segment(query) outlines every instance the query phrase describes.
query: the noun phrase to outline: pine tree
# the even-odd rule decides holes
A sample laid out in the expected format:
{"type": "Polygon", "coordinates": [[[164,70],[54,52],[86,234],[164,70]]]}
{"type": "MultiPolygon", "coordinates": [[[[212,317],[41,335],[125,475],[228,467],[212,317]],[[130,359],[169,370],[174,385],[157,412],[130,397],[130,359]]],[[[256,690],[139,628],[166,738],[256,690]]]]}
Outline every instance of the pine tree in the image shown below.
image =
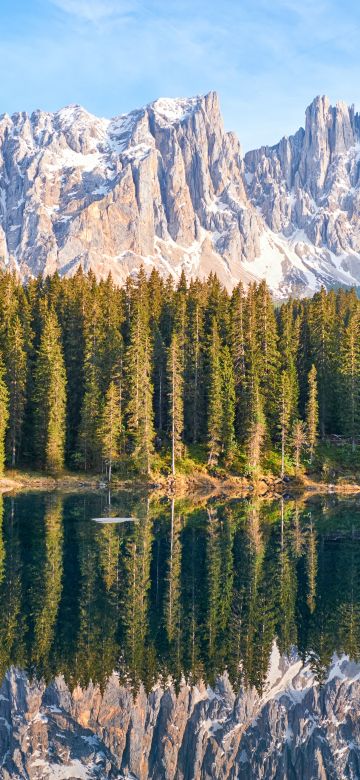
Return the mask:
{"type": "Polygon", "coordinates": [[[263,415],[263,409],[262,400],[256,398],[259,394],[259,366],[262,358],[259,352],[256,333],[255,285],[249,285],[244,312],[245,354],[245,385],[241,394],[242,398],[241,404],[242,408],[241,416],[242,426],[238,433],[241,442],[248,442],[250,434],[250,430],[253,426],[254,418],[257,414],[253,411],[261,405],[263,415]]]}
{"type": "Polygon", "coordinates": [[[344,327],[341,335],[340,350],[340,363],[339,367],[340,377],[341,417],[345,434],[351,438],[352,447],[355,451],[356,442],[360,429],[360,335],[359,306],[350,317],[348,322],[344,327]]]}
{"type": "Polygon", "coordinates": [[[199,441],[203,433],[205,416],[204,401],[204,347],[203,343],[204,333],[204,314],[203,291],[201,284],[198,280],[190,284],[187,305],[187,328],[185,346],[185,359],[184,408],[186,439],[195,444],[199,441]]]}
{"type": "Polygon", "coordinates": [[[7,439],[7,450],[8,460],[14,468],[16,464],[20,447],[25,408],[27,373],[27,359],[24,342],[23,329],[18,315],[16,314],[10,322],[7,331],[5,363],[5,377],[8,390],[9,402],[9,421],[7,439]]]}
{"type": "Polygon", "coordinates": [[[279,426],[281,441],[281,478],[283,478],[285,473],[285,456],[288,443],[289,430],[291,425],[292,403],[292,394],[291,379],[286,371],[282,371],[280,379],[279,417],[279,426]]]}
{"type": "Polygon", "coordinates": [[[65,433],[66,419],[66,377],[58,321],[55,313],[51,308],[45,314],[36,361],[34,383],[34,408],[35,444],[38,463],[41,467],[51,471],[58,471],[62,469],[64,464],[65,433]]]}
{"type": "Polygon", "coordinates": [[[102,418],[99,432],[102,448],[102,455],[106,465],[108,473],[108,479],[111,483],[112,469],[113,465],[118,460],[119,454],[119,446],[122,429],[121,389],[118,382],[112,380],[105,396],[105,402],[103,407],[102,418]]]}
{"type": "Polygon", "coordinates": [[[312,463],[314,453],[317,441],[318,435],[319,414],[318,405],[317,380],[317,372],[315,367],[313,364],[308,376],[308,398],[306,410],[306,416],[307,438],[310,456],[310,463],[312,463]]]}
{"type": "Polygon", "coordinates": [[[183,400],[183,364],[177,331],[174,331],[168,353],[167,371],[169,392],[169,418],[170,422],[171,454],[172,474],[175,475],[176,465],[176,461],[181,458],[183,451],[183,441],[182,441],[184,425],[183,400]]]}
{"type": "Polygon", "coordinates": [[[96,372],[94,366],[90,364],[86,369],[85,365],[86,377],[86,388],[82,404],[81,413],[81,417],[78,436],[79,462],[85,471],[92,470],[99,470],[101,463],[101,451],[100,426],[102,410],[102,401],[96,377],[96,372]]]}
{"type": "Polygon", "coordinates": [[[292,443],[294,455],[295,463],[296,470],[298,471],[300,467],[300,463],[302,451],[306,443],[306,429],[305,425],[303,421],[298,419],[294,421],[292,432],[292,443]]]}
{"type": "Polygon", "coordinates": [[[212,325],[211,339],[209,350],[209,375],[208,398],[208,458],[209,466],[217,462],[221,449],[222,437],[222,387],[221,364],[220,360],[221,348],[217,323],[214,318],[212,325]]]}
{"type": "Polygon", "coordinates": [[[102,340],[101,325],[100,303],[96,287],[93,285],[88,297],[84,326],[84,341],[83,380],[84,392],[82,400],[78,433],[78,449],[77,460],[85,471],[92,470],[98,471],[101,466],[101,444],[99,432],[101,420],[103,401],[103,396],[100,385],[103,381],[101,369],[101,344],[102,340]]]}
{"type": "Polygon", "coordinates": [[[87,278],[84,274],[80,266],[74,277],[62,280],[63,289],[60,320],[61,324],[64,349],[64,355],[67,378],[67,425],[66,448],[66,458],[69,464],[73,465],[74,456],[78,446],[81,412],[85,391],[85,336],[87,325],[87,315],[90,305],[90,292],[87,278]]]}
{"type": "Polygon", "coordinates": [[[335,297],[333,292],[327,293],[323,287],[320,292],[315,295],[311,302],[310,313],[310,321],[311,343],[317,373],[319,418],[319,425],[322,439],[330,426],[334,410],[334,384],[331,380],[335,371],[335,356],[337,351],[335,325],[335,297]]]}
{"type": "Polygon", "coordinates": [[[5,371],[1,357],[0,358],[0,476],[3,475],[5,462],[5,440],[6,432],[9,416],[9,407],[8,409],[9,401],[8,392],[5,381],[4,376],[5,371]]]}
{"type": "Polygon", "coordinates": [[[245,411],[244,406],[246,382],[246,357],[245,318],[245,310],[244,290],[241,282],[234,290],[231,301],[231,351],[233,360],[234,368],[236,403],[236,433],[238,438],[243,438],[245,425],[245,411]]]}
{"type": "Polygon", "coordinates": [[[136,466],[141,473],[150,475],[154,444],[153,406],[152,365],[152,349],[149,318],[149,305],[147,285],[144,271],[139,272],[138,283],[133,295],[130,331],[130,341],[127,353],[127,363],[126,376],[128,392],[127,420],[128,426],[128,435],[131,452],[136,466]]]}
{"type": "Polygon", "coordinates": [[[221,349],[221,379],[222,389],[221,393],[222,401],[221,434],[221,449],[228,461],[233,454],[235,441],[235,407],[236,401],[235,386],[233,364],[229,347],[226,346],[221,349]]]}
{"type": "Polygon", "coordinates": [[[166,427],[166,414],[167,374],[166,370],[167,366],[167,360],[166,347],[158,323],[154,323],[152,328],[153,334],[153,377],[155,424],[156,432],[161,442],[164,430],[166,427]]]}
{"type": "Polygon", "coordinates": [[[278,337],[275,313],[270,291],[265,281],[260,283],[255,293],[256,331],[258,350],[261,357],[258,367],[259,388],[263,399],[264,407],[264,412],[270,432],[275,436],[277,425],[278,387],[280,358],[278,350],[278,337]]]}
{"type": "Polygon", "coordinates": [[[247,437],[246,448],[249,466],[252,471],[257,471],[261,464],[261,459],[266,432],[266,425],[262,400],[256,375],[255,375],[252,383],[249,401],[248,433],[247,437]]]}
{"type": "Polygon", "coordinates": [[[279,343],[280,362],[282,370],[286,370],[288,377],[291,408],[292,417],[295,418],[298,414],[299,392],[299,381],[298,377],[297,364],[299,352],[301,320],[294,301],[289,301],[281,307],[279,318],[279,330],[280,334],[279,343]]]}

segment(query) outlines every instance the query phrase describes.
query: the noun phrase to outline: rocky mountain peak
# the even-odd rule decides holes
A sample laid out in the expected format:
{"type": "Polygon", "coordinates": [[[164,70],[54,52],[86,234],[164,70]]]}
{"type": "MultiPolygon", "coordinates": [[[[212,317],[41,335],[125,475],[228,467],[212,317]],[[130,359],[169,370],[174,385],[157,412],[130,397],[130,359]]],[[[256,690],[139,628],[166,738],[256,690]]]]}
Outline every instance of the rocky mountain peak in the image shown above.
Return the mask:
{"type": "Polygon", "coordinates": [[[354,114],[354,108],[349,108],[344,102],[338,102],[335,106],[331,106],[329,99],[324,96],[315,98],[306,111],[305,132],[302,154],[299,171],[303,182],[314,197],[320,195],[325,184],[330,165],[335,158],[349,151],[359,139],[357,130],[358,116],[354,114]]]}
{"type": "Polygon", "coordinates": [[[321,283],[328,287],[334,284],[357,285],[360,279],[360,252],[359,221],[360,127],[359,114],[342,102],[332,106],[328,97],[316,97],[306,111],[305,127],[289,138],[283,138],[277,145],[250,152],[245,155],[245,176],[248,197],[261,214],[271,232],[268,238],[275,253],[284,251],[292,288],[300,291],[307,284],[313,292],[321,283]]]}
{"type": "Polygon", "coordinates": [[[302,293],[318,289],[321,284],[357,284],[360,280],[360,116],[342,102],[333,107],[325,96],[315,98],[306,111],[304,128],[273,146],[250,151],[243,157],[237,135],[225,131],[216,92],[191,98],[161,98],[144,107],[111,119],[97,118],[78,105],[71,105],[54,113],[39,111],[0,116],[0,265],[14,269],[25,279],[40,272],[70,274],[80,265],[103,277],[111,271],[118,284],[142,265],[150,271],[153,266],[177,279],[183,269],[189,278],[215,271],[229,290],[239,281],[265,278],[276,295],[282,297],[294,291],[302,293]]]}

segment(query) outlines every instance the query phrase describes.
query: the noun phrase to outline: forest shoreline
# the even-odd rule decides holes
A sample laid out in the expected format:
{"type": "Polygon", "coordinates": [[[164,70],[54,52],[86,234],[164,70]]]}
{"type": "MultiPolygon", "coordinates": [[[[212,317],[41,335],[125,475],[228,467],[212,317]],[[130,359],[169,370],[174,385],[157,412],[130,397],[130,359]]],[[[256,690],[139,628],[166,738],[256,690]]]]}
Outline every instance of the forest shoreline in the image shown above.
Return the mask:
{"type": "MultiPolygon", "coordinates": [[[[150,479],[129,478],[120,480],[115,478],[110,486],[113,491],[129,490],[178,498],[193,496],[208,498],[219,496],[244,497],[253,496],[257,498],[272,499],[321,494],[353,495],[360,492],[360,485],[356,482],[345,482],[331,483],[304,475],[299,478],[287,476],[284,480],[273,474],[260,475],[256,480],[246,477],[229,474],[221,477],[212,476],[201,471],[195,471],[190,475],[179,474],[175,477],[157,477],[150,479]]],[[[86,492],[108,489],[109,485],[103,481],[100,475],[93,474],[89,475],[70,473],[55,475],[45,473],[16,470],[8,470],[0,480],[0,494],[36,491],[86,492]]]]}

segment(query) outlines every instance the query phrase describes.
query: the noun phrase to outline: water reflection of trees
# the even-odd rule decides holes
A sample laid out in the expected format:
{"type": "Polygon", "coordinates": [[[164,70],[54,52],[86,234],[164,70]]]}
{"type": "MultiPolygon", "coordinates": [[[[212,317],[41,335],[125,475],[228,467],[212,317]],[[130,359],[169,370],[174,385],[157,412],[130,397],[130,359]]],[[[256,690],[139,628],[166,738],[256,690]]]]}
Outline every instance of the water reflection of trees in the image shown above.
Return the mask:
{"type": "Polygon", "coordinates": [[[334,652],[347,652],[355,661],[360,659],[360,543],[356,526],[360,516],[358,508],[346,504],[327,507],[320,500],[309,509],[291,502],[270,504],[243,501],[211,502],[206,506],[192,506],[188,503],[128,498],[127,511],[138,518],[136,523],[125,525],[97,525],[88,519],[99,511],[99,496],[74,497],[53,495],[0,499],[0,671],[2,675],[12,663],[50,678],[61,671],[70,685],[95,681],[103,685],[113,670],[136,687],[142,680],[149,689],[159,677],[165,681],[170,675],[178,684],[183,676],[191,682],[203,678],[210,683],[226,668],[235,686],[249,682],[261,690],[267,673],[271,649],[275,637],[281,652],[288,653],[295,644],[303,657],[310,656],[321,680],[334,652]]]}

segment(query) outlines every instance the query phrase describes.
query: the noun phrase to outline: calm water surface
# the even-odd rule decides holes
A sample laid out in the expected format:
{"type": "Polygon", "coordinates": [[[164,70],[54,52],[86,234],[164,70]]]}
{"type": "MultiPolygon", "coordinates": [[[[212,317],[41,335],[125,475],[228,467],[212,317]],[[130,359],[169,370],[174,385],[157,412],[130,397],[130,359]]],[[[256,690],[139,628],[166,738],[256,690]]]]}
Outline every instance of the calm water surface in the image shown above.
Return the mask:
{"type": "Polygon", "coordinates": [[[100,493],[83,495],[27,494],[0,499],[0,677],[13,664],[49,681],[60,672],[69,684],[87,685],[90,680],[104,684],[113,670],[118,671],[122,680],[138,685],[141,680],[149,688],[160,677],[196,681],[201,677],[210,683],[226,668],[235,687],[243,682],[255,684],[260,691],[266,677],[274,637],[283,653],[295,646],[304,657],[310,655],[317,674],[321,680],[334,652],[346,652],[352,659],[360,659],[360,503],[354,498],[342,503],[333,497],[315,499],[306,505],[290,501],[270,504],[233,500],[197,504],[159,500],[122,493],[111,496],[111,514],[138,518],[136,523],[99,525],[90,518],[108,515],[107,496],[100,493]]]}

